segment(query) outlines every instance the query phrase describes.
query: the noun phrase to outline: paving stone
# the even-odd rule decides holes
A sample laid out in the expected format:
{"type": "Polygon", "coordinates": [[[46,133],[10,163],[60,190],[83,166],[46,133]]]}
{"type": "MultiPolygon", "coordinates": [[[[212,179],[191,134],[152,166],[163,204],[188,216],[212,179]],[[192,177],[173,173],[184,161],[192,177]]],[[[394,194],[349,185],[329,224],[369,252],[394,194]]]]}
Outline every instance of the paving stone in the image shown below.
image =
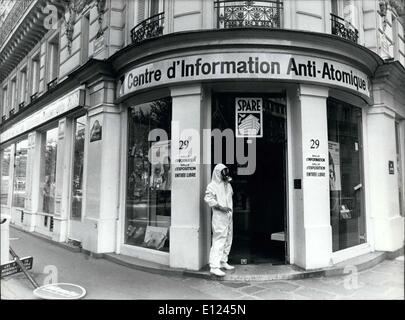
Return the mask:
{"type": "Polygon", "coordinates": [[[300,288],[295,291],[294,294],[304,296],[302,297],[307,297],[316,300],[331,300],[335,298],[337,296],[334,294],[328,293],[323,291],[317,290],[316,289],[303,287],[304,288],[300,288]]]}
{"type": "Polygon", "coordinates": [[[306,279],[301,282],[300,285],[305,288],[309,288],[313,289],[330,294],[335,295],[341,295],[346,296],[350,295],[354,293],[354,289],[352,289],[350,285],[352,284],[348,278],[346,283],[343,278],[339,281],[331,282],[321,279],[317,280],[313,279],[306,279]]]}
{"type": "MultiPolygon", "coordinates": [[[[365,271],[367,272],[362,272],[358,274],[358,282],[363,284],[380,285],[390,281],[398,281],[401,275],[397,273],[392,274],[390,273],[386,273],[370,271],[365,271]]],[[[403,275],[403,270],[402,273],[403,275]]]]}
{"type": "Polygon", "coordinates": [[[284,291],[266,289],[266,290],[255,293],[253,296],[266,300],[292,300],[294,297],[291,293],[283,292],[284,291]]]}
{"type": "Polygon", "coordinates": [[[263,287],[253,286],[248,286],[250,287],[246,287],[239,290],[242,292],[247,294],[251,294],[267,289],[263,287]]]}
{"type": "Polygon", "coordinates": [[[268,281],[270,282],[266,282],[260,283],[260,286],[275,290],[278,290],[286,292],[290,292],[295,290],[301,286],[297,284],[295,284],[292,280],[291,282],[283,281],[268,281]]]}
{"type": "Polygon", "coordinates": [[[233,288],[240,288],[250,286],[250,283],[238,282],[232,282],[224,281],[220,283],[222,284],[222,285],[233,288]]]}

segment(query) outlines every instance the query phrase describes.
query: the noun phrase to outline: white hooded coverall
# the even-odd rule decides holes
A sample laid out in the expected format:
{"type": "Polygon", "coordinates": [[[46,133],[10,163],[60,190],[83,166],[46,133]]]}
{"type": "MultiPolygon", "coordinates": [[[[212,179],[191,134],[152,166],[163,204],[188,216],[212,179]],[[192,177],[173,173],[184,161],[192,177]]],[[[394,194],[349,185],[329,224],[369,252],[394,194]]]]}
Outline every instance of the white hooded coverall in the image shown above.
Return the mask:
{"type": "Polygon", "coordinates": [[[227,207],[233,210],[233,202],[232,198],[233,194],[231,183],[222,181],[221,172],[226,166],[222,164],[217,164],[214,169],[211,182],[208,184],[204,199],[213,210],[212,223],[212,233],[213,231],[212,246],[210,252],[209,264],[211,268],[220,268],[222,263],[227,262],[232,243],[233,229],[232,211],[227,213],[221,211],[214,208],[215,206],[219,205],[223,207],[227,207]]]}

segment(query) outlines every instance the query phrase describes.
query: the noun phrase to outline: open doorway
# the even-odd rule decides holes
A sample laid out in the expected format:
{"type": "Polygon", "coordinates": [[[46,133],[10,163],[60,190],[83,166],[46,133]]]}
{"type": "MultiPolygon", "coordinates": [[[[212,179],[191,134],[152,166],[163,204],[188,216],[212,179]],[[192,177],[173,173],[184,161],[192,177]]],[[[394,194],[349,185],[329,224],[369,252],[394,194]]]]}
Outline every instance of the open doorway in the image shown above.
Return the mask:
{"type": "MultiPolygon", "coordinates": [[[[238,124],[237,105],[240,98],[249,101],[259,101],[261,111],[257,119],[244,115],[257,129],[258,137],[254,138],[256,143],[256,167],[253,173],[248,175],[238,174],[238,167],[242,167],[236,160],[237,145],[243,145],[245,153],[253,138],[232,136],[235,148],[233,159],[227,159],[225,153],[227,140],[222,138],[222,162],[229,167],[232,177],[234,209],[233,215],[234,231],[233,243],[229,259],[231,263],[237,264],[262,263],[285,264],[287,248],[286,193],[286,97],[285,93],[264,94],[228,93],[214,93],[212,103],[212,129],[218,129],[222,130],[231,129],[236,133],[238,124]]],[[[212,147],[212,168],[216,165],[214,153],[214,141],[212,147]]]]}

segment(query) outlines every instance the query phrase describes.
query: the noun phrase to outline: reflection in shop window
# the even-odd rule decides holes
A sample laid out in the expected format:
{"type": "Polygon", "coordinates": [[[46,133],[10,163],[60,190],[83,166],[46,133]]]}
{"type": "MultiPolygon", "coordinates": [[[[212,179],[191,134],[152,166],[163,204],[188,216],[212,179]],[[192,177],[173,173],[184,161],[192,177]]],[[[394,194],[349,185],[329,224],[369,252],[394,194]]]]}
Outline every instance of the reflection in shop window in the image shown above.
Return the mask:
{"type": "Polygon", "coordinates": [[[3,150],[2,149],[0,153],[1,161],[1,188],[0,203],[4,205],[8,205],[8,199],[10,180],[10,171],[11,151],[11,147],[8,147],[3,150]]]}
{"type": "Polygon", "coordinates": [[[58,132],[58,128],[54,128],[43,133],[44,141],[42,157],[42,165],[41,169],[42,177],[41,181],[42,203],[42,212],[51,214],[55,213],[55,209],[56,169],[57,148],[58,132]]]}
{"type": "Polygon", "coordinates": [[[28,145],[28,141],[29,140],[25,139],[20,141],[16,143],[15,162],[14,175],[13,198],[13,207],[25,208],[26,184],[27,163],[28,145]]]}
{"type": "Polygon", "coordinates": [[[365,218],[363,206],[362,158],[361,125],[361,109],[353,106],[330,99],[328,99],[328,128],[329,150],[329,170],[330,192],[330,210],[332,230],[332,241],[333,251],[345,249],[366,242],[365,218]]]}
{"type": "Polygon", "coordinates": [[[126,226],[125,243],[163,251],[169,251],[169,229],[171,221],[171,173],[170,150],[171,122],[172,114],[171,97],[132,107],[129,110],[127,185],[126,214],[126,226]],[[150,131],[157,128],[162,129],[167,133],[167,137],[160,137],[155,141],[148,141],[148,136],[150,131]],[[149,151],[151,162],[148,157],[149,151]]]}
{"type": "Polygon", "coordinates": [[[75,128],[74,151],[73,167],[72,194],[72,206],[71,217],[74,218],[80,219],[82,214],[83,185],[83,174],[84,152],[85,134],[86,116],[82,116],[82,117],[75,119],[75,128]]]}

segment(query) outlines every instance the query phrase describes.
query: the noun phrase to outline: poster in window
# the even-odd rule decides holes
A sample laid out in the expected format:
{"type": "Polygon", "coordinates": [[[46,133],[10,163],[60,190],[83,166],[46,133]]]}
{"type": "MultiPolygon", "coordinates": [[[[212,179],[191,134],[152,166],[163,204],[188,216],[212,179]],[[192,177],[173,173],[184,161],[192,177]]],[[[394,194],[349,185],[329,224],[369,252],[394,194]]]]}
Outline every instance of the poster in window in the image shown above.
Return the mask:
{"type": "Polygon", "coordinates": [[[248,98],[235,98],[235,105],[236,111],[235,113],[236,117],[235,121],[236,129],[236,137],[241,138],[246,137],[250,138],[254,138],[263,137],[263,98],[248,98]]]}
{"type": "Polygon", "coordinates": [[[170,141],[158,141],[151,144],[151,157],[150,157],[152,165],[151,166],[151,187],[155,190],[171,190],[171,180],[170,145],[170,141]]]}
{"type": "Polygon", "coordinates": [[[341,181],[340,158],[340,145],[338,142],[330,141],[328,142],[329,150],[329,174],[330,190],[333,191],[341,191],[341,181]]]}

